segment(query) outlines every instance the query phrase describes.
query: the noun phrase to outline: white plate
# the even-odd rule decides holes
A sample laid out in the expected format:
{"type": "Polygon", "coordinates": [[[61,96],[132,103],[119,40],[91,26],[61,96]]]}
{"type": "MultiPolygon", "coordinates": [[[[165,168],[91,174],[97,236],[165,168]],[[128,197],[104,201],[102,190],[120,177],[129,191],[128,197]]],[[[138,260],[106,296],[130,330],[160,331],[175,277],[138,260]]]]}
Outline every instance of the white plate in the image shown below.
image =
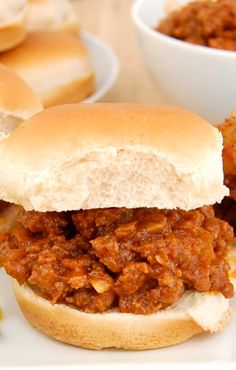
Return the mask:
{"type": "MultiPolygon", "coordinates": [[[[84,350],[60,343],[49,338],[39,332],[28,324],[21,313],[13,297],[10,280],[1,269],[0,274],[0,305],[4,311],[4,319],[0,324],[1,328],[0,343],[0,369],[13,367],[17,370],[21,368],[32,368],[37,367],[44,370],[52,367],[68,369],[75,368],[83,370],[94,369],[141,369],[151,369],[155,370],[170,369],[201,369],[214,370],[220,369],[229,370],[236,370],[236,314],[226,329],[221,333],[213,335],[200,335],[193,338],[187,342],[177,346],[159,350],[154,350],[138,352],[132,351],[128,352],[112,350],[100,351],[84,350]]],[[[233,304],[236,312],[236,299],[233,304]]]]}
{"type": "Polygon", "coordinates": [[[93,66],[95,70],[96,78],[96,89],[95,93],[90,96],[82,101],[88,103],[92,103],[97,101],[101,99],[110,89],[112,87],[118,76],[119,68],[119,63],[116,55],[110,46],[109,46],[104,42],[97,38],[87,33],[83,32],[81,36],[83,42],[86,46],[89,52],[93,66]]]}

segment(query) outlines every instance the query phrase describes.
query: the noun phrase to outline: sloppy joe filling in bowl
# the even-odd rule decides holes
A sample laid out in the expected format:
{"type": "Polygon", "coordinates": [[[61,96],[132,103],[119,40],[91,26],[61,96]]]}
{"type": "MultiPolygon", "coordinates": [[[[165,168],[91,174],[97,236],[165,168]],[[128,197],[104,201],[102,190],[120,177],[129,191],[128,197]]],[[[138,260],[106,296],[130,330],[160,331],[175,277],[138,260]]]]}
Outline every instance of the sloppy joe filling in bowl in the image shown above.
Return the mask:
{"type": "Polygon", "coordinates": [[[134,209],[118,208],[98,209],[68,212],[38,212],[21,210],[16,224],[10,232],[0,234],[0,265],[6,269],[7,273],[17,280],[19,284],[28,284],[35,292],[53,303],[63,303],[89,313],[103,312],[115,308],[122,312],[138,314],[151,314],[174,304],[186,290],[219,292],[228,298],[233,297],[233,286],[229,280],[229,265],[226,258],[233,235],[232,228],[225,222],[216,218],[212,206],[207,206],[192,211],[170,210],[161,210],[154,208],[142,208],[134,209]]]}
{"type": "Polygon", "coordinates": [[[194,44],[225,50],[236,51],[236,4],[235,0],[218,0],[214,1],[210,0],[198,0],[187,3],[185,6],[177,7],[176,10],[169,11],[164,19],[162,19],[156,27],[156,31],[157,31],[173,38],[194,44]]]}
{"type": "Polygon", "coordinates": [[[132,16],[137,35],[140,51],[145,64],[153,77],[166,102],[194,111],[215,124],[222,121],[235,108],[236,64],[236,12],[234,0],[199,0],[195,1],[185,0],[136,0],[132,8],[132,16]]]}

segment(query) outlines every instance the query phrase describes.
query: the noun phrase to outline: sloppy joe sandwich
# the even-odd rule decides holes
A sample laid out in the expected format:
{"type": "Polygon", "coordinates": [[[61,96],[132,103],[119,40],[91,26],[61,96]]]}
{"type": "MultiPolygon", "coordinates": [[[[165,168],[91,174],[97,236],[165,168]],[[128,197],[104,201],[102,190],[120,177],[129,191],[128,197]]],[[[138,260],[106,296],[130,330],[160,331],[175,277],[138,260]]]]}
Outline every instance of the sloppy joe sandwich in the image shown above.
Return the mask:
{"type": "Polygon", "coordinates": [[[140,350],[174,345],[202,332],[216,332],[222,329],[231,317],[230,300],[235,292],[229,276],[228,250],[233,238],[232,228],[225,222],[216,218],[212,206],[230,192],[223,183],[222,157],[222,137],[218,130],[194,114],[176,108],[125,104],[82,104],[56,107],[41,112],[17,128],[10,137],[0,143],[0,176],[1,180],[0,197],[22,207],[16,226],[9,233],[1,234],[0,263],[13,278],[16,298],[25,316],[31,324],[46,334],[60,341],[87,348],[100,349],[109,347],[140,350]]]}
{"type": "Polygon", "coordinates": [[[78,24],[78,18],[74,9],[69,0],[28,0],[27,26],[27,27],[30,32],[35,31],[46,30],[65,31],[77,33],[79,25],[78,24]]]}
{"type": "Polygon", "coordinates": [[[8,50],[16,46],[22,42],[25,38],[26,34],[26,22],[27,4],[27,0],[1,0],[0,3],[0,52],[8,50]]]}
{"type": "Polygon", "coordinates": [[[90,95],[94,92],[95,84],[94,72],[87,50],[77,35],[59,32],[42,31],[29,34],[23,44],[13,50],[0,54],[0,62],[11,68],[25,80],[32,89],[40,98],[45,107],[66,103],[73,103],[78,102],[90,95]]]}

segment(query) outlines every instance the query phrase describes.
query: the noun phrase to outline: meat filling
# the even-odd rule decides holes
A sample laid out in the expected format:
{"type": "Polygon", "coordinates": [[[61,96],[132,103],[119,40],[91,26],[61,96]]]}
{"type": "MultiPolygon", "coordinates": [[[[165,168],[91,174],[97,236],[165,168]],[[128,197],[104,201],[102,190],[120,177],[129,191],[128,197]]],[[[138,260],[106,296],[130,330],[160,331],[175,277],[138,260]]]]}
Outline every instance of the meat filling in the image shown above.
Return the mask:
{"type": "Polygon", "coordinates": [[[225,222],[216,218],[212,207],[204,207],[188,212],[178,210],[134,209],[116,208],[57,213],[53,212],[42,213],[21,211],[16,225],[10,233],[0,234],[0,265],[21,284],[28,283],[33,290],[53,303],[63,303],[91,313],[102,312],[115,307],[121,312],[140,314],[150,314],[174,304],[188,288],[203,292],[208,291],[219,292],[228,298],[233,297],[233,287],[228,278],[229,266],[225,258],[233,236],[232,228],[225,222]]]}
{"type": "Polygon", "coordinates": [[[190,3],[171,13],[161,21],[156,30],[171,37],[190,43],[201,45],[213,48],[236,51],[236,0],[211,0],[199,1],[190,2],[190,3]]]}

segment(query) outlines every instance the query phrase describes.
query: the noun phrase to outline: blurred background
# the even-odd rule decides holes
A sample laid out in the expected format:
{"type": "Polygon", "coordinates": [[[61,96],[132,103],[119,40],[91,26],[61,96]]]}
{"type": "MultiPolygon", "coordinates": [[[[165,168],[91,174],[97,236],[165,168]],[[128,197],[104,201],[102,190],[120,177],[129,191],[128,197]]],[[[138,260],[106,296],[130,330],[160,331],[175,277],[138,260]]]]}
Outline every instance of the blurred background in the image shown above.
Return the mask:
{"type": "Polygon", "coordinates": [[[77,12],[81,29],[90,33],[104,40],[111,46],[118,56],[120,64],[120,73],[116,82],[107,95],[100,100],[104,101],[148,103],[154,103],[159,104],[164,102],[161,94],[146,69],[143,63],[138,49],[134,26],[132,22],[130,13],[133,0],[70,0],[77,12]]]}

